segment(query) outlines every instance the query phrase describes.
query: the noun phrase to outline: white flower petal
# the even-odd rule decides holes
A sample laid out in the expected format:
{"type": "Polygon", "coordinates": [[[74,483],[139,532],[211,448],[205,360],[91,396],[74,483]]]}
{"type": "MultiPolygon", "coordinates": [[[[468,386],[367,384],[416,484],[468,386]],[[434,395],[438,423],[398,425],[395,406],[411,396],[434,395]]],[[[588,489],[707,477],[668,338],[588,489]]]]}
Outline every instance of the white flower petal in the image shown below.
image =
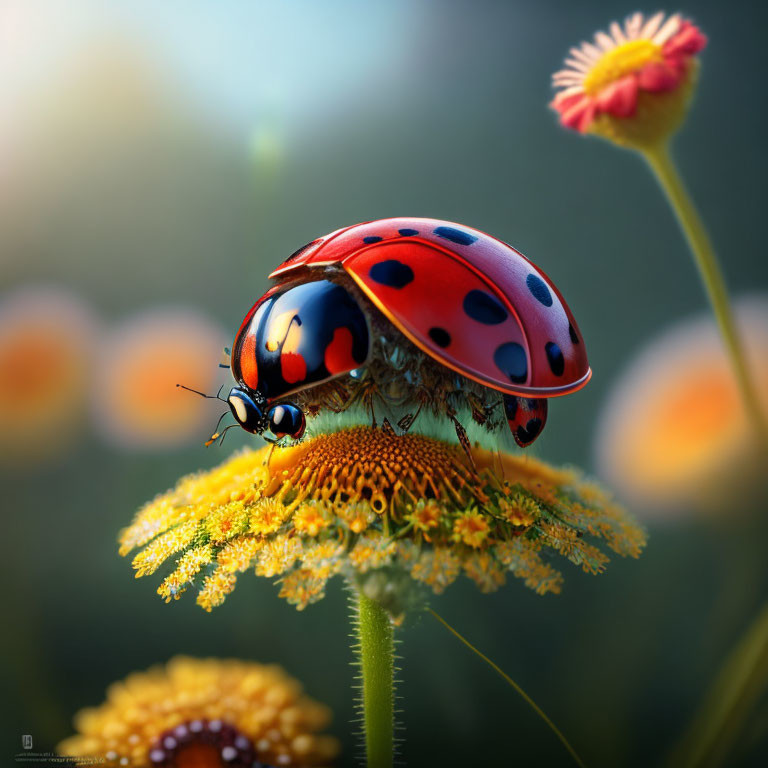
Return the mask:
{"type": "Polygon", "coordinates": [[[569,53],[573,58],[578,60],[589,66],[594,63],[594,59],[589,56],[582,50],[578,48],[570,48],[569,53]]]}
{"type": "Polygon", "coordinates": [[[583,43],[582,47],[585,52],[589,55],[596,61],[602,57],[603,53],[600,49],[593,45],[589,43],[583,43]]]}
{"type": "Polygon", "coordinates": [[[670,17],[653,38],[653,42],[660,46],[667,42],[679,29],[682,21],[681,14],[675,14],[674,16],[670,17]]]}
{"type": "Polygon", "coordinates": [[[569,66],[573,70],[584,73],[588,72],[590,67],[587,65],[574,59],[565,59],[565,64],[569,66]]]}
{"type": "Polygon", "coordinates": [[[615,42],[604,32],[598,31],[595,35],[595,40],[600,47],[606,52],[613,50],[616,46],[615,42]]]}
{"type": "Polygon", "coordinates": [[[557,96],[562,99],[562,98],[577,94],[583,93],[585,91],[581,85],[577,85],[566,88],[558,93],[557,96]]]}
{"type": "Polygon", "coordinates": [[[631,40],[638,39],[643,23],[643,15],[638,12],[629,17],[628,17],[625,23],[625,29],[627,37],[631,40]]]}
{"type": "Polygon", "coordinates": [[[617,46],[625,43],[627,40],[620,26],[617,22],[612,22],[610,26],[610,32],[612,37],[614,41],[617,46]]]}
{"type": "Polygon", "coordinates": [[[567,70],[564,70],[553,74],[552,79],[555,82],[566,82],[564,81],[582,82],[584,78],[579,73],[575,73],[567,70]]]}
{"type": "Polygon", "coordinates": [[[658,12],[647,21],[640,32],[640,37],[651,40],[659,29],[664,19],[664,12],[658,12]]]}

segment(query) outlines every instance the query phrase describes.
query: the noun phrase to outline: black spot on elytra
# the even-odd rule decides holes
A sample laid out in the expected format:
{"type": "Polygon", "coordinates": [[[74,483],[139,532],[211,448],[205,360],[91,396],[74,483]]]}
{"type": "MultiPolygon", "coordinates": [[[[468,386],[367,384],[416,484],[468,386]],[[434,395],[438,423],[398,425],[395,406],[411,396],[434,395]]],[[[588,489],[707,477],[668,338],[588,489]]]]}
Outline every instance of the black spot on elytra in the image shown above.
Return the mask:
{"type": "Polygon", "coordinates": [[[434,343],[443,348],[445,348],[449,346],[451,342],[451,336],[444,328],[438,327],[433,327],[429,329],[428,334],[434,343]]]}
{"type": "Polygon", "coordinates": [[[550,368],[555,376],[561,376],[564,371],[564,356],[559,346],[553,342],[547,342],[545,346],[546,353],[550,368]]]}
{"type": "Polygon", "coordinates": [[[374,264],[369,271],[369,275],[372,280],[382,285],[400,289],[413,281],[414,277],[413,271],[411,267],[397,260],[391,259],[374,264]]]}
{"type": "Polygon", "coordinates": [[[570,339],[573,344],[579,344],[579,339],[577,334],[571,323],[569,323],[568,330],[570,339]]]}
{"type": "Polygon", "coordinates": [[[363,238],[363,242],[367,244],[373,244],[381,241],[383,237],[377,236],[369,236],[363,238]]]}
{"type": "Polygon", "coordinates": [[[494,361],[497,366],[512,382],[521,383],[525,381],[527,376],[527,363],[526,354],[523,348],[519,343],[513,342],[508,342],[499,346],[494,353],[494,361]]]}
{"type": "Polygon", "coordinates": [[[408,228],[405,228],[398,230],[400,235],[405,237],[410,236],[414,236],[419,234],[418,230],[408,228]]]}
{"type": "Polygon", "coordinates": [[[519,427],[514,433],[514,437],[518,445],[522,447],[529,445],[536,440],[543,428],[543,423],[541,419],[537,418],[533,418],[528,421],[525,427],[519,427]]]}
{"type": "Polygon", "coordinates": [[[515,419],[518,409],[519,400],[516,396],[504,394],[503,399],[505,414],[508,421],[512,421],[515,419]]]}
{"type": "Polygon", "coordinates": [[[439,236],[457,244],[464,245],[470,245],[476,241],[477,237],[467,232],[452,227],[444,226],[435,228],[434,233],[439,236]]]}
{"type": "Polygon", "coordinates": [[[542,304],[547,307],[553,306],[553,299],[550,290],[541,278],[534,274],[529,274],[526,279],[527,286],[532,295],[542,304]]]}
{"type": "Polygon", "coordinates": [[[465,313],[474,320],[487,325],[496,325],[502,323],[507,319],[508,315],[507,311],[498,299],[488,292],[476,289],[473,289],[466,294],[463,303],[463,308],[465,313]]]}

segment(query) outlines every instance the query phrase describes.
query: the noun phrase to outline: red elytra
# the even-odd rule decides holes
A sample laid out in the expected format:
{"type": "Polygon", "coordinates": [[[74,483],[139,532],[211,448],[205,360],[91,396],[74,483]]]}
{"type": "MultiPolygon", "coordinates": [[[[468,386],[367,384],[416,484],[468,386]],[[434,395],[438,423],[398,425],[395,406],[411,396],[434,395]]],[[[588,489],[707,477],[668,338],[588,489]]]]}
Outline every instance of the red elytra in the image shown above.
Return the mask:
{"type": "Polygon", "coordinates": [[[442,364],[479,383],[507,394],[531,398],[548,398],[572,393],[585,385],[591,376],[583,341],[577,325],[562,296],[547,275],[511,246],[478,230],[459,224],[434,219],[401,217],[363,223],[332,232],[300,249],[270,274],[271,278],[297,277],[304,271],[340,264],[375,306],[416,346],[442,364]]]}

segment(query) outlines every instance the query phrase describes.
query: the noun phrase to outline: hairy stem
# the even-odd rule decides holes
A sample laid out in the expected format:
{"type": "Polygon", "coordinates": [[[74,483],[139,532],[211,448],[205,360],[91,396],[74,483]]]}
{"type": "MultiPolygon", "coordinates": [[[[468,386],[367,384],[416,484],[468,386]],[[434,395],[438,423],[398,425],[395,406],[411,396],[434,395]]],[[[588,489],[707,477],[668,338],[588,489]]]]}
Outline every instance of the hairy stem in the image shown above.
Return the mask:
{"type": "Polygon", "coordinates": [[[748,364],[734,318],[722,270],[705,227],[684,185],[667,146],[663,144],[641,151],[662,188],[686,238],[707,294],[728,354],[748,415],[761,439],[765,440],[768,435],[765,418],[750,373],[748,364]]]}
{"type": "Polygon", "coordinates": [[[361,590],[357,590],[355,599],[356,625],[359,643],[358,653],[362,679],[362,704],[367,768],[392,768],[394,753],[394,637],[393,626],[388,614],[378,602],[364,595],[361,590]]]}

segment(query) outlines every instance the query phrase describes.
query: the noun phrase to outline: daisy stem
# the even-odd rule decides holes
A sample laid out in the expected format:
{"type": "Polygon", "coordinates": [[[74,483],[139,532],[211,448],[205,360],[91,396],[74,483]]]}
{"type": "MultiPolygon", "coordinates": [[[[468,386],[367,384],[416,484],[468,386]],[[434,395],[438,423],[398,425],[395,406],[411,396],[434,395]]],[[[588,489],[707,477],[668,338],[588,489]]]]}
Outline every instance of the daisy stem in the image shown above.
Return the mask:
{"type": "Polygon", "coordinates": [[[544,712],[519,685],[496,664],[489,658],[473,645],[444,619],[432,609],[428,609],[429,613],[468,648],[487,664],[509,684],[525,701],[545,723],[563,745],[579,768],[585,768],[585,764],[562,733],[548,716],[544,712]]]}
{"type": "Polygon", "coordinates": [[[393,626],[388,613],[378,602],[366,596],[359,588],[356,592],[357,627],[359,646],[358,652],[362,678],[362,702],[367,768],[392,768],[394,754],[393,740],[394,734],[394,637],[393,626]]]}
{"type": "Polygon", "coordinates": [[[662,143],[654,147],[643,149],[642,153],[665,194],[670,205],[686,238],[707,294],[728,354],[747,412],[760,438],[765,441],[768,437],[768,429],[751,375],[739,333],[737,329],[723,273],[704,224],[684,184],[667,145],[662,143]]]}

